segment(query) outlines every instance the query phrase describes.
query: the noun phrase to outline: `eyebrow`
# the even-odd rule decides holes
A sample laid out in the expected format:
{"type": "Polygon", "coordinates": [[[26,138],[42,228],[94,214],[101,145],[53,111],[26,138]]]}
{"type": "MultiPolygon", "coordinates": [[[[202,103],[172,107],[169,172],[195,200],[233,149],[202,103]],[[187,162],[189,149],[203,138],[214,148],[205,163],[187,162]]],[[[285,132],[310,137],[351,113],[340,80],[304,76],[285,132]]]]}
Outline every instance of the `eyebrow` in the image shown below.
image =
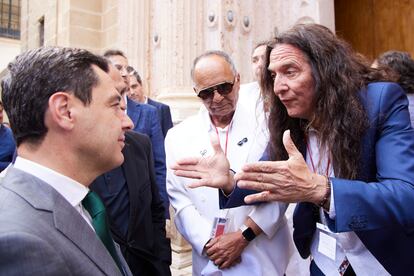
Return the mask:
{"type": "Polygon", "coordinates": [[[119,95],[119,91],[118,94],[114,95],[113,95],[109,98],[108,102],[119,101],[121,101],[122,98],[120,94],[119,95]]]}
{"type": "MultiPolygon", "coordinates": [[[[283,63],[276,68],[283,69],[285,69],[289,67],[295,67],[299,68],[300,67],[299,64],[291,61],[287,61],[289,62],[283,63]]],[[[270,63],[268,68],[266,68],[270,71],[273,71],[270,66],[270,63]]]]}

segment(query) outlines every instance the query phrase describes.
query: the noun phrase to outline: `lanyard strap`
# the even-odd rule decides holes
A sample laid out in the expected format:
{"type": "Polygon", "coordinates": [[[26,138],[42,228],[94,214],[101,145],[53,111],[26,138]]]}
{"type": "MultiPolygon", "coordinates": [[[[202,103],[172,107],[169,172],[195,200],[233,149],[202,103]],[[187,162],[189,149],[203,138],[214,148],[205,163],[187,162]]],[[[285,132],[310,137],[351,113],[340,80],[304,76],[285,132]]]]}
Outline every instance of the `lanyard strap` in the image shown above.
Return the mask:
{"type": "MultiPolygon", "coordinates": [[[[227,131],[226,132],[225,148],[224,152],[225,150],[225,156],[227,156],[227,152],[228,140],[229,132],[232,125],[232,122],[231,122],[228,127],[227,131]]],[[[217,127],[214,125],[213,125],[215,129],[219,142],[221,145],[219,133],[217,127]]]]}

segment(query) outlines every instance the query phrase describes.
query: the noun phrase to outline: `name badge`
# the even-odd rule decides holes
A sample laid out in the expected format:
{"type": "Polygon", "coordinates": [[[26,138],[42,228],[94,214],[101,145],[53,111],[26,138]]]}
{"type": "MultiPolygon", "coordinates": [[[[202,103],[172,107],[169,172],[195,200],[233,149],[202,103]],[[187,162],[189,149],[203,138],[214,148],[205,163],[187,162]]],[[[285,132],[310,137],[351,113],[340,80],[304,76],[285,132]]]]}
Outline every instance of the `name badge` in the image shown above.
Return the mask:
{"type": "Polygon", "coordinates": [[[227,221],[227,218],[217,217],[215,217],[214,220],[212,229],[211,233],[211,237],[214,238],[219,236],[223,234],[224,234],[225,229],[227,221]]]}
{"type": "Polygon", "coordinates": [[[331,259],[335,261],[336,257],[336,239],[333,237],[327,234],[327,233],[331,233],[331,232],[328,227],[322,224],[318,223],[317,224],[317,228],[321,230],[320,232],[319,230],[319,238],[318,251],[322,254],[331,259]]]}

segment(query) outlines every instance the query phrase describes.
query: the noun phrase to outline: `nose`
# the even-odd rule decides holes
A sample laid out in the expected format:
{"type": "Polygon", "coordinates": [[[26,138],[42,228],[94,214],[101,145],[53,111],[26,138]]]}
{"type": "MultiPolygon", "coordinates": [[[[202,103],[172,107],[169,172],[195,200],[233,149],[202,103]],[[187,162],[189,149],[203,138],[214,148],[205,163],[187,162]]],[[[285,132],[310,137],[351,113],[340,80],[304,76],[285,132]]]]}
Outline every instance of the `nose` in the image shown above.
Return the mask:
{"type": "Polygon", "coordinates": [[[224,98],[221,94],[217,92],[217,90],[214,91],[213,102],[219,103],[217,102],[219,102],[224,98]]]}
{"type": "Polygon", "coordinates": [[[276,96],[282,93],[288,89],[288,87],[285,81],[284,77],[278,74],[278,75],[275,76],[274,80],[273,89],[276,96]]]}
{"type": "Polygon", "coordinates": [[[122,96],[120,104],[121,106],[121,126],[123,131],[131,130],[134,128],[134,124],[130,118],[127,114],[126,109],[126,95],[125,95],[123,96],[122,96]]]}
{"type": "Polygon", "coordinates": [[[121,122],[122,130],[125,131],[132,130],[134,127],[134,125],[132,121],[129,117],[124,111],[122,117],[121,122]]]}

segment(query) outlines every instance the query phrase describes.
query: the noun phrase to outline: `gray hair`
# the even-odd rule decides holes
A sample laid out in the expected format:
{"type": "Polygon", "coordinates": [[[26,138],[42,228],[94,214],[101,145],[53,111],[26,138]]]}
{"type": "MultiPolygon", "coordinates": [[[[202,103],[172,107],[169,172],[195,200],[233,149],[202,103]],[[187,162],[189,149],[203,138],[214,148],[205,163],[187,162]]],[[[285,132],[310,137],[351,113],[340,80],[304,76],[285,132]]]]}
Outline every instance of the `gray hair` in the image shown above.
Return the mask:
{"type": "Polygon", "coordinates": [[[232,73],[233,73],[235,77],[237,75],[237,71],[233,61],[229,55],[225,52],[220,50],[209,50],[200,55],[194,59],[193,64],[191,70],[191,77],[194,82],[194,73],[195,67],[199,61],[203,58],[211,56],[219,56],[221,57],[230,65],[232,73]]]}

